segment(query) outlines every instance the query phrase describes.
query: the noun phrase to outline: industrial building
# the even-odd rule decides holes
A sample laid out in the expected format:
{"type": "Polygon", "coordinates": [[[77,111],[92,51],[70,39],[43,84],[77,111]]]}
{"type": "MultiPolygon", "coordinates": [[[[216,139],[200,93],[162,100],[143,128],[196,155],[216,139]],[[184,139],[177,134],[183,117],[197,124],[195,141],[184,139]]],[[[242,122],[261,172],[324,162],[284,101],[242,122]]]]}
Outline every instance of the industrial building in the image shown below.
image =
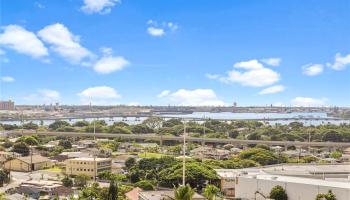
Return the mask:
{"type": "Polygon", "coordinates": [[[320,165],[311,164],[307,165],[280,165],[268,166],[261,168],[233,169],[218,169],[216,170],[221,180],[221,190],[225,195],[246,200],[255,200],[266,199],[269,195],[272,188],[278,185],[283,187],[286,191],[289,200],[306,200],[315,199],[317,195],[326,193],[330,190],[335,194],[338,200],[350,200],[350,164],[320,165]]]}
{"type": "Polygon", "coordinates": [[[111,159],[109,158],[98,158],[87,157],[83,158],[75,158],[66,160],[66,174],[71,175],[75,175],[84,174],[89,176],[92,178],[95,176],[97,176],[99,172],[106,171],[111,171],[112,166],[111,159]]]}

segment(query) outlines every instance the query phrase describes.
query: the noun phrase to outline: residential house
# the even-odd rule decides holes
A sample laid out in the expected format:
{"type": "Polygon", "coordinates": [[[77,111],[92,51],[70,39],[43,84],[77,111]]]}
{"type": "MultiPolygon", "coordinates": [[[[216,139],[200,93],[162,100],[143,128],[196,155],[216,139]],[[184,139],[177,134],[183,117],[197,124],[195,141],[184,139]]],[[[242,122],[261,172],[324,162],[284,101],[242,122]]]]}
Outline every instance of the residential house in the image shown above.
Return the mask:
{"type": "Polygon", "coordinates": [[[19,157],[6,161],[3,166],[4,168],[5,169],[15,171],[27,172],[31,171],[40,170],[46,168],[52,167],[53,166],[53,162],[47,158],[40,155],[33,155],[31,156],[19,157]]]}

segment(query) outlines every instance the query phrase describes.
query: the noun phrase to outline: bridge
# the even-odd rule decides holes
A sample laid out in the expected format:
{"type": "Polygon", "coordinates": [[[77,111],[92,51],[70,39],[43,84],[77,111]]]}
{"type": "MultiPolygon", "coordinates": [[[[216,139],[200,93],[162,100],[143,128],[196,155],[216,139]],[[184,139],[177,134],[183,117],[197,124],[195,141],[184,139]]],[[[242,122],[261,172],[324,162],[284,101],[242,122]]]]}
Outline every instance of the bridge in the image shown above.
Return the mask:
{"type": "MultiPolygon", "coordinates": [[[[231,144],[236,145],[263,144],[271,146],[282,146],[286,147],[290,146],[305,147],[318,147],[339,148],[343,148],[350,147],[350,143],[342,142],[311,142],[289,141],[275,141],[253,140],[229,139],[208,138],[190,137],[186,137],[186,141],[191,142],[195,142],[200,143],[203,145],[207,143],[214,144],[231,144]]],[[[183,137],[179,136],[158,135],[153,133],[145,134],[128,134],[106,133],[95,133],[96,138],[117,138],[133,140],[144,140],[159,141],[162,146],[164,141],[170,141],[183,142],[183,137]]],[[[95,135],[93,133],[71,132],[60,132],[42,131],[38,131],[19,130],[15,131],[2,132],[9,136],[33,135],[50,136],[78,137],[92,137],[95,135]]]]}

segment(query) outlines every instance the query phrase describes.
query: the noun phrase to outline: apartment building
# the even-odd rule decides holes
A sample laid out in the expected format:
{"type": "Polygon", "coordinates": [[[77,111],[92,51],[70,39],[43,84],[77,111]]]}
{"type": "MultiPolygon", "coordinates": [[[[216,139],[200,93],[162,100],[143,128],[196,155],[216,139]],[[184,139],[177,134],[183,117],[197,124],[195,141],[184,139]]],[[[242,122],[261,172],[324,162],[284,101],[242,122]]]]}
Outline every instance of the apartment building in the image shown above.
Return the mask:
{"type": "Polygon", "coordinates": [[[8,101],[0,101],[0,110],[14,110],[15,108],[14,102],[10,100],[8,101]]]}
{"type": "Polygon", "coordinates": [[[85,157],[83,158],[75,158],[66,160],[66,174],[71,175],[75,175],[84,174],[89,176],[92,178],[95,176],[97,176],[99,172],[106,171],[111,171],[111,165],[112,167],[111,159],[109,158],[99,158],[85,157]]]}

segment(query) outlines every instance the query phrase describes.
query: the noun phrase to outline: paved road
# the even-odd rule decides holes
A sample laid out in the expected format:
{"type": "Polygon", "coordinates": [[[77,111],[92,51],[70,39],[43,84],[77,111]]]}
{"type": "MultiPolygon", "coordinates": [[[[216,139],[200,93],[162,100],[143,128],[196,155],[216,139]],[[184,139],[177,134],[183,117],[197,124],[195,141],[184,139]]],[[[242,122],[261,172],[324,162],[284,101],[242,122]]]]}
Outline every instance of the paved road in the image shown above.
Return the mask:
{"type": "MultiPolygon", "coordinates": [[[[350,143],[336,142],[310,142],[287,141],[274,141],[252,140],[226,139],[206,138],[186,137],[186,140],[190,142],[198,142],[204,144],[204,143],[225,144],[240,144],[238,145],[257,144],[276,145],[285,146],[295,146],[306,147],[310,146],[317,147],[350,147],[350,143]]],[[[183,137],[173,136],[163,136],[157,135],[153,133],[147,134],[123,134],[101,133],[96,133],[96,138],[119,138],[128,139],[149,140],[160,141],[161,143],[165,141],[183,141],[183,137]]],[[[55,136],[78,137],[92,137],[93,133],[68,132],[52,132],[46,131],[38,132],[25,130],[27,131],[13,131],[5,133],[11,135],[38,135],[55,136]]]]}

